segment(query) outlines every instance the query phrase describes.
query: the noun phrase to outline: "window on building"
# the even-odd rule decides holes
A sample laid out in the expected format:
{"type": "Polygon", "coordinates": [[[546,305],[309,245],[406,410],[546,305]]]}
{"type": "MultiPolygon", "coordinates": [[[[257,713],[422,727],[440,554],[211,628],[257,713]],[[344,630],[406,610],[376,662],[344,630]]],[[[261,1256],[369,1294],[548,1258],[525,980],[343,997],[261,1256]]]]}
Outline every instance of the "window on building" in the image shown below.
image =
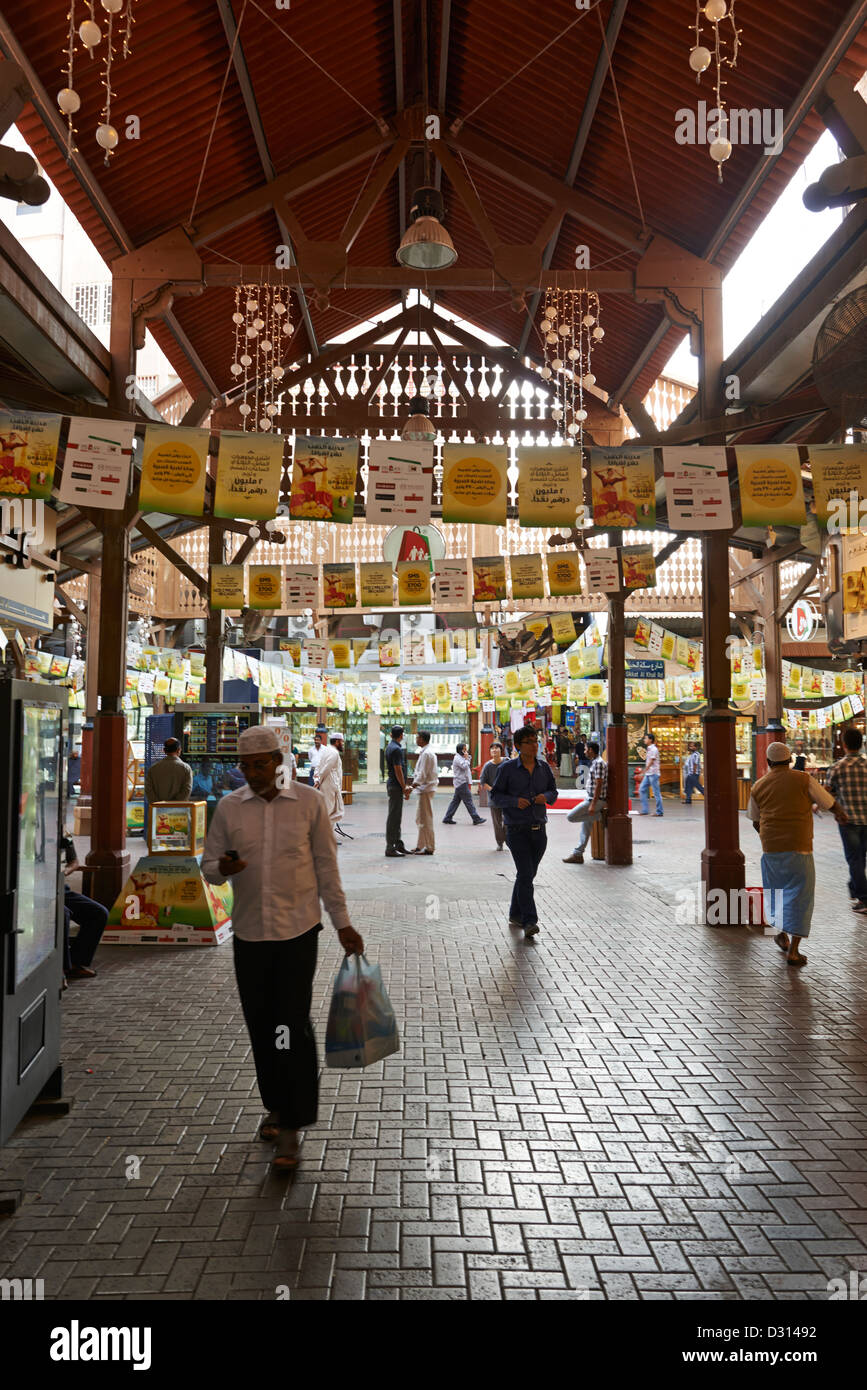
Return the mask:
{"type": "Polygon", "coordinates": [[[158,393],[159,379],[158,375],[146,375],[136,377],[136,383],[143,395],[151,400],[158,393]]]}
{"type": "Polygon", "coordinates": [[[110,323],[111,317],[112,293],[112,284],[109,282],[103,286],[103,304],[102,321],[105,323],[110,323]]]}
{"type": "Polygon", "coordinates": [[[38,214],[41,210],[41,205],[32,205],[21,202],[16,205],[16,215],[18,216],[34,214],[38,214]]]}
{"type": "Polygon", "coordinates": [[[74,297],[73,306],[76,313],[90,326],[96,326],[99,321],[100,302],[102,286],[98,284],[79,284],[74,287],[74,297]]]}

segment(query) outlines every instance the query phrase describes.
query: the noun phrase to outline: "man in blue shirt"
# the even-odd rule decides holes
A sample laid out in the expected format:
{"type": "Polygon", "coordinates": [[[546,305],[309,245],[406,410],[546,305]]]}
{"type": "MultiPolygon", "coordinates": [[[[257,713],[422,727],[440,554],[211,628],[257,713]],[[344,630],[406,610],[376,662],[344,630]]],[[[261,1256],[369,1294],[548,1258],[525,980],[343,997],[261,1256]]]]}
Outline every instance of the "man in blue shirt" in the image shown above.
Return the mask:
{"type": "Polygon", "coordinates": [[[701,762],[700,745],[694,742],[689,745],[690,751],[684,766],[685,780],[684,786],[685,792],[685,805],[691,805],[693,792],[697,790],[704,796],[705,790],[701,782],[701,762]]]}
{"type": "Polygon", "coordinates": [[[506,828],[506,840],[516,866],[516,875],[509,915],[509,927],[523,928],[525,937],[534,937],[539,930],[533,885],[538,868],[547,847],[547,806],[555,804],[558,795],[554,777],[549,764],[538,759],[538,730],[532,726],[525,726],[515,732],[514,739],[517,757],[503,763],[491,791],[491,803],[501,809],[506,828]]]}

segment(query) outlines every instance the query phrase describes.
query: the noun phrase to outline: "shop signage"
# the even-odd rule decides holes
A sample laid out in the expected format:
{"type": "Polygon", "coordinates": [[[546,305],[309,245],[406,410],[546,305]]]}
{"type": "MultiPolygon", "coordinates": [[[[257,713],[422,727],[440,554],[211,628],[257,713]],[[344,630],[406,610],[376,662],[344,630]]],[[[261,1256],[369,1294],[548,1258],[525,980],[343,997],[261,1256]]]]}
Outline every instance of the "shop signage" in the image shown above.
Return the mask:
{"type": "Polygon", "coordinates": [[[805,642],[810,640],[817,630],[820,624],[820,615],[814,604],[807,599],[799,599],[792,607],[787,615],[786,621],[787,631],[792,639],[799,642],[805,642]]]}
{"type": "Polygon", "coordinates": [[[633,680],[665,679],[665,664],[663,660],[636,659],[626,659],[626,678],[633,680]]]}

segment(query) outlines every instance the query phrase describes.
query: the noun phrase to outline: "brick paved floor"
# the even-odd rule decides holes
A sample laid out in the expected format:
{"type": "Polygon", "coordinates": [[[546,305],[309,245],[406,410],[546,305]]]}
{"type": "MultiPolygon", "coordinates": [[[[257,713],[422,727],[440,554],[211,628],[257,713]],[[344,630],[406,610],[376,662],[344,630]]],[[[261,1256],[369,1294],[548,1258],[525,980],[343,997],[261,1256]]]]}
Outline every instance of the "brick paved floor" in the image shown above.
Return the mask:
{"type": "MultiPolygon", "coordinates": [[[[26,1201],[0,1228],[0,1274],[44,1278],[46,1298],[274,1299],[281,1285],[296,1299],[825,1299],[828,1279],[867,1268],[866,922],[850,914],[837,830],[827,817],[817,825],[818,898],[808,969],[793,972],[771,940],[746,929],[713,929],[676,922],[676,893],[697,883],[704,811],[667,804],[666,819],[634,819],[635,865],[628,869],[561,864],[576,836],[563,817],[553,818],[538,893],[543,933],[531,944],[506,929],[512,860],[494,850],[491,827],[437,827],[438,853],[434,858],[383,859],[384,795],[366,791],[349,810],[345,827],[358,838],[339,850],[353,915],[383,973],[402,1026],[402,1052],[362,1073],[323,1071],[320,1126],[309,1132],[295,1182],[269,1176],[269,1148],[254,1139],[261,1111],[234,984],[231,949],[102,948],[97,981],[72,984],[63,1003],[63,1059],[72,1112],[63,1120],[26,1120],[0,1154],[0,1181],[22,1182],[26,1201]]],[[[340,948],[326,931],[313,1001],[321,1039],[340,948]]],[[[742,817],[748,883],[758,882],[758,838],[742,817]]]]}

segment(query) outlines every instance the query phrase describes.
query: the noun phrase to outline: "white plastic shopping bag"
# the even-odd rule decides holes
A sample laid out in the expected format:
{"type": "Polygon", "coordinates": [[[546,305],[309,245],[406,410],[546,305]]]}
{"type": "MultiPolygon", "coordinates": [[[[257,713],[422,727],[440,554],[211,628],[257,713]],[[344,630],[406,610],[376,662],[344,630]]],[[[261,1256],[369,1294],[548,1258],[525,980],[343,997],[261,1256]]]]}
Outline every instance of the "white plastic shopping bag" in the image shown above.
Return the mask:
{"type": "Polygon", "coordinates": [[[369,963],[365,956],[346,956],[335,981],[326,1032],[325,1051],[326,1066],[332,1068],[364,1067],[380,1060],[399,1050],[399,1034],[393,1009],[382,981],[380,968],[369,963]]]}

